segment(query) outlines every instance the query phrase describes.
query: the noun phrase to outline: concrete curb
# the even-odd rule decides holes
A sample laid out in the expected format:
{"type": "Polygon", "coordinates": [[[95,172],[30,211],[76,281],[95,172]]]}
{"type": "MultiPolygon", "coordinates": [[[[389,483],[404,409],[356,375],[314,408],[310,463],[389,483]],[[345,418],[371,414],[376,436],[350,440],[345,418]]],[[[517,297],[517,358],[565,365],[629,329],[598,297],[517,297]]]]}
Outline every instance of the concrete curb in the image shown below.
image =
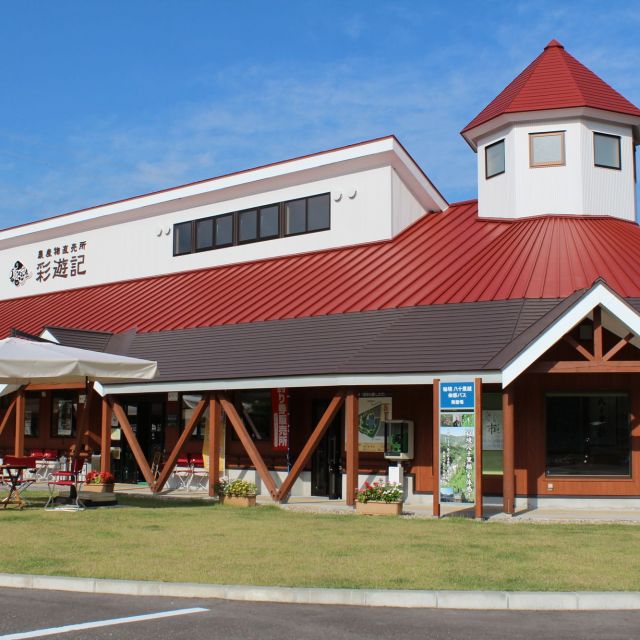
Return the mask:
{"type": "Polygon", "coordinates": [[[547,592],[387,590],[367,589],[334,589],[220,585],[83,578],[31,575],[0,574],[0,587],[52,590],[117,595],[210,598],[239,601],[309,604],[347,605],[381,607],[489,610],[571,611],[640,610],[640,592],[547,592]]]}

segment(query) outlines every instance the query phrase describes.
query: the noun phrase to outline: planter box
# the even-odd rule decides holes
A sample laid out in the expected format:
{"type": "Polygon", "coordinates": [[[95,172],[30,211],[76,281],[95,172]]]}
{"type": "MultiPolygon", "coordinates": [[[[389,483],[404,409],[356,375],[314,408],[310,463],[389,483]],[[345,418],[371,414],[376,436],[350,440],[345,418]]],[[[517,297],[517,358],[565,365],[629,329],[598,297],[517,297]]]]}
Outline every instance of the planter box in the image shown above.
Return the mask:
{"type": "Polygon", "coordinates": [[[81,487],[81,492],[94,493],[114,493],[114,483],[110,484],[86,484],[81,487]]]}
{"type": "Polygon", "coordinates": [[[235,496],[221,496],[219,501],[223,504],[242,507],[252,507],[256,506],[256,496],[241,497],[235,496]]]}
{"type": "Polygon", "coordinates": [[[370,501],[368,502],[356,502],[356,512],[365,515],[393,515],[397,516],[402,514],[403,502],[386,503],[384,502],[370,501]]]}

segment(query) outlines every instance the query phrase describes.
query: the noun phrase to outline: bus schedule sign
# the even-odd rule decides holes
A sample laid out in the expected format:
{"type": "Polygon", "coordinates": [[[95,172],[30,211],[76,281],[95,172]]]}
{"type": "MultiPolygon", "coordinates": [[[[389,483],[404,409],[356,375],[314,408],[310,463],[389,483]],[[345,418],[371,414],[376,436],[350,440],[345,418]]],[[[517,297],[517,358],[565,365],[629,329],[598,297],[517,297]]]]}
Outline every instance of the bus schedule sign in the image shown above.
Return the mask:
{"type": "Polygon", "coordinates": [[[475,503],[476,453],[476,430],[475,381],[462,381],[460,382],[444,382],[439,385],[439,493],[440,502],[475,503]]]}

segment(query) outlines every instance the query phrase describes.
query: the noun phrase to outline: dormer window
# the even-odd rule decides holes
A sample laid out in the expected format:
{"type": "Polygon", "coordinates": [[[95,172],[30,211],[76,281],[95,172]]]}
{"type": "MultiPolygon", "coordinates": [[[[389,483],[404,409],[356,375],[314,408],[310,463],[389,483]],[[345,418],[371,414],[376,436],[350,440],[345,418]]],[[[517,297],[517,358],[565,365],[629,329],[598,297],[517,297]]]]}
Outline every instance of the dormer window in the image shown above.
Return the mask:
{"type": "Polygon", "coordinates": [[[615,169],[621,170],[621,152],[620,148],[621,140],[619,136],[594,132],[594,162],[595,166],[599,167],[615,169]]]}
{"type": "Polygon", "coordinates": [[[485,147],[485,168],[486,178],[488,179],[505,172],[505,140],[503,139],[485,147]]]}
{"type": "Polygon", "coordinates": [[[565,165],[565,150],[564,131],[529,134],[530,167],[542,167],[561,166],[565,165]]]}

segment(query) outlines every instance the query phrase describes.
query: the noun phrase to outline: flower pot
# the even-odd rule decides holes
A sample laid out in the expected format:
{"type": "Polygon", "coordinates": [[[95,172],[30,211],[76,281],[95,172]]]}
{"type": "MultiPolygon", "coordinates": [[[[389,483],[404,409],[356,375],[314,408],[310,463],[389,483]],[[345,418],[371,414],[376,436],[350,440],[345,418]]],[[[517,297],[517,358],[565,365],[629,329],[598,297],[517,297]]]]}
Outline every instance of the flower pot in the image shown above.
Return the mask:
{"type": "Polygon", "coordinates": [[[389,503],[376,501],[370,501],[366,502],[356,502],[356,512],[365,515],[393,515],[397,516],[402,514],[403,502],[393,502],[389,503]]]}
{"type": "Polygon", "coordinates": [[[86,484],[82,487],[81,492],[97,493],[114,493],[114,484],[112,483],[110,484],[86,484]]]}
{"type": "Polygon", "coordinates": [[[221,496],[219,501],[223,504],[242,507],[249,507],[256,506],[256,496],[221,496]]]}

